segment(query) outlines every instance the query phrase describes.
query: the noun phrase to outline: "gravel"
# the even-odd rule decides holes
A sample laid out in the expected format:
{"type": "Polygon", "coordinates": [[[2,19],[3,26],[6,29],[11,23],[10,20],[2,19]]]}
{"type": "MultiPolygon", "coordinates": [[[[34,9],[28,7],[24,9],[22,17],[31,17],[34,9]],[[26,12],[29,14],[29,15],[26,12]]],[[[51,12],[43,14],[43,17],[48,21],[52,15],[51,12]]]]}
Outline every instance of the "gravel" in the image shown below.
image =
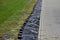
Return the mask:
{"type": "Polygon", "coordinates": [[[42,0],[37,0],[37,2],[33,9],[32,13],[31,14],[26,20],[22,27],[19,31],[18,40],[37,40],[38,38],[39,25],[40,17],[41,8],[41,4],[42,0]]]}

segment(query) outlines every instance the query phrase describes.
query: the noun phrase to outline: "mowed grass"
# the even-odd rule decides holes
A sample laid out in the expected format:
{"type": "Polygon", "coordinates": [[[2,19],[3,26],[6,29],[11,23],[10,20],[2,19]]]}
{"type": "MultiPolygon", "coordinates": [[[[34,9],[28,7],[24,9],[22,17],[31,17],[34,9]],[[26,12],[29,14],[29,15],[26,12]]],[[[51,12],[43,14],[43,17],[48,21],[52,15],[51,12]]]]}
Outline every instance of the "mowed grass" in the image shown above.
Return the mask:
{"type": "Polygon", "coordinates": [[[35,3],[36,3],[37,0],[0,0],[0,35],[2,35],[10,31],[12,31],[13,32],[14,31],[14,33],[11,34],[14,34],[14,37],[16,37],[18,32],[17,30],[19,30],[20,28],[24,22],[26,18],[29,16],[32,10],[35,3]],[[14,30],[12,31],[12,30],[14,30]]]}
{"type": "MultiPolygon", "coordinates": [[[[0,0],[0,24],[4,22],[6,20],[11,16],[14,14],[16,14],[14,13],[18,11],[16,10],[20,10],[24,8],[27,4],[28,0],[0,0]]],[[[21,12],[20,14],[22,14],[21,12]]]]}

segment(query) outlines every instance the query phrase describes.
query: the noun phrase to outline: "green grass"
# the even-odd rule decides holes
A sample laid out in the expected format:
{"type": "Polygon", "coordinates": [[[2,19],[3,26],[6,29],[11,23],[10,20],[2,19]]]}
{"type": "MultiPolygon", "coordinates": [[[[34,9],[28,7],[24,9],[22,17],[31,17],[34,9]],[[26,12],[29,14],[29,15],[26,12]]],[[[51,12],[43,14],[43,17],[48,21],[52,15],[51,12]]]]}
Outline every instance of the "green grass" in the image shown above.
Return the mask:
{"type": "Polygon", "coordinates": [[[23,24],[26,18],[29,16],[30,13],[30,14],[34,5],[36,3],[36,0],[0,0],[0,35],[2,35],[5,34],[7,32],[12,30],[14,30],[15,33],[13,33],[15,37],[15,35],[17,36],[16,34],[19,32],[15,32],[16,30],[20,29],[21,26],[22,26],[22,24],[23,24]],[[15,33],[16,33],[16,34],[15,33]]]}
{"type": "MultiPolygon", "coordinates": [[[[24,8],[26,4],[27,5],[26,1],[27,3],[28,1],[27,0],[23,1],[25,0],[0,0],[0,24],[4,22],[6,20],[16,12],[18,11],[16,10],[20,10],[24,8]]],[[[22,14],[21,12],[20,14],[22,14]]]]}

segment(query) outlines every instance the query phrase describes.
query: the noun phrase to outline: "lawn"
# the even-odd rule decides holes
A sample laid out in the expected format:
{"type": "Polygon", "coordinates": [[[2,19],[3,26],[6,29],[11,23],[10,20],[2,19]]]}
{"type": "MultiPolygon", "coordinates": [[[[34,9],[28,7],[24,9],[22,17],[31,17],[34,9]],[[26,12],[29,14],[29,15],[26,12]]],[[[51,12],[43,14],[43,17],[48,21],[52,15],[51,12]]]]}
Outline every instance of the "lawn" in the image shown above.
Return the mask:
{"type": "Polygon", "coordinates": [[[10,31],[12,32],[13,36],[12,35],[13,38],[17,36],[18,32],[18,31],[24,22],[25,20],[30,14],[33,8],[33,7],[37,0],[0,0],[0,37],[1,37],[5,36],[3,35],[10,31]]]}

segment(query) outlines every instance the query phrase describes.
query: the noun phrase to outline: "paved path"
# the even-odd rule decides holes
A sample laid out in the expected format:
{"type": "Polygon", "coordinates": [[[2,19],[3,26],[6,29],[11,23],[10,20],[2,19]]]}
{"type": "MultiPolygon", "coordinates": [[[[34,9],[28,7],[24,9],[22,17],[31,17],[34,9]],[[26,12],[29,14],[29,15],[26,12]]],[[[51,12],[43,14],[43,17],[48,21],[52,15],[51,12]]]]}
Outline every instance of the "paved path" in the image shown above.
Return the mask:
{"type": "Polygon", "coordinates": [[[41,17],[40,22],[40,27],[39,36],[39,40],[41,39],[42,40],[60,40],[60,0],[43,0],[42,5],[41,17]]]}

